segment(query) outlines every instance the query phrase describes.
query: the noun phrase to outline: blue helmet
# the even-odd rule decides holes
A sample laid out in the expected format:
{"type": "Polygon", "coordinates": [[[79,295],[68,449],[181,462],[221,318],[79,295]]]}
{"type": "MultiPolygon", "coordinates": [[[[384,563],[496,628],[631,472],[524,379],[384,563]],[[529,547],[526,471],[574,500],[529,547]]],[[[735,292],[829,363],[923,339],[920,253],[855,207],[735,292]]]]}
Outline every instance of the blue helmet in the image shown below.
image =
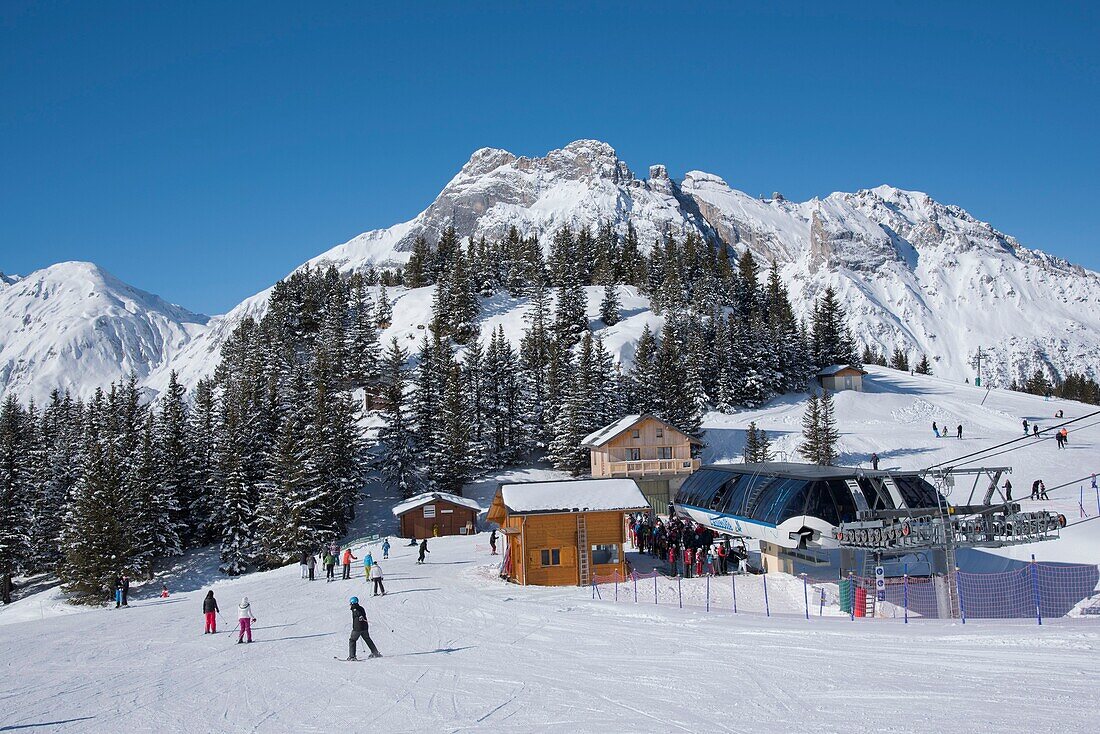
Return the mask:
{"type": "Polygon", "coordinates": [[[350,598],[349,603],[352,604],[358,604],[359,601],[358,597],[354,596],[350,598]]]}

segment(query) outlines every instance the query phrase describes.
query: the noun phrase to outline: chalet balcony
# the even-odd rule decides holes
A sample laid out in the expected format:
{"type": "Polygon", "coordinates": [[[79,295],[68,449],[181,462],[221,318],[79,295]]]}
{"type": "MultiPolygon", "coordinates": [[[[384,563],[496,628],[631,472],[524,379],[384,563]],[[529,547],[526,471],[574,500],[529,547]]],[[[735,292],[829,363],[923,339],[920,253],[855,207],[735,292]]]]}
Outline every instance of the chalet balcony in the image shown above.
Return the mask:
{"type": "Polygon", "coordinates": [[[603,476],[618,477],[634,477],[690,474],[700,467],[701,461],[697,459],[650,459],[619,461],[612,461],[607,464],[608,473],[603,476]]]}

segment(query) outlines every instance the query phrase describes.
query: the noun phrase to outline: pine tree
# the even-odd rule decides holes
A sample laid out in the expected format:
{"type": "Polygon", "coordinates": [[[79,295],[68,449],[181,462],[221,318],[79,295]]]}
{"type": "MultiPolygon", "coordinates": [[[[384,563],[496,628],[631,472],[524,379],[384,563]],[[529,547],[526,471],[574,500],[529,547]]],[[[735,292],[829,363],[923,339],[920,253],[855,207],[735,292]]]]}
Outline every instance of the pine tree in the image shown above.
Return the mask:
{"type": "Polygon", "coordinates": [[[822,450],[821,415],[821,406],[816,393],[811,393],[807,402],[807,406],[802,419],[802,435],[803,439],[798,448],[799,453],[810,463],[821,464],[822,450]]]}
{"type": "Polygon", "coordinates": [[[899,348],[895,348],[892,354],[889,366],[894,369],[904,371],[909,371],[909,362],[907,353],[899,348]]]}
{"type": "Polygon", "coordinates": [[[362,282],[357,281],[353,284],[350,308],[350,326],[348,331],[346,352],[349,366],[348,372],[353,385],[366,385],[377,379],[380,344],[374,306],[362,282]]]}
{"type": "Polygon", "coordinates": [[[378,474],[380,483],[392,493],[402,498],[412,497],[426,491],[426,482],[418,460],[415,434],[409,424],[405,404],[406,398],[405,391],[407,382],[405,367],[409,354],[401,347],[394,336],[383,357],[382,374],[384,390],[383,426],[378,431],[379,450],[371,466],[378,474]]]}
{"type": "Polygon", "coordinates": [[[819,438],[819,455],[817,463],[827,466],[835,465],[838,458],[837,446],[840,436],[836,423],[833,400],[829,391],[824,391],[819,401],[820,415],[819,438]]]}
{"type": "Polygon", "coordinates": [[[917,364],[914,371],[918,374],[927,375],[931,375],[932,372],[929,360],[926,354],[922,354],[920,360],[917,364]]]}
{"type": "Polygon", "coordinates": [[[166,494],[165,502],[173,508],[167,520],[171,528],[164,531],[174,537],[181,538],[184,543],[191,543],[195,538],[194,531],[206,523],[196,497],[198,493],[193,484],[194,470],[192,463],[193,456],[188,433],[188,409],[185,399],[185,388],[179,383],[177,373],[173,370],[169,376],[169,383],[160,402],[160,411],[157,416],[154,442],[156,476],[161,485],[160,490],[166,494]]]}
{"type": "Polygon", "coordinates": [[[9,393],[0,410],[0,600],[5,604],[11,603],[12,578],[23,569],[27,558],[27,542],[29,534],[29,515],[31,496],[28,483],[31,467],[26,464],[29,433],[32,428],[25,413],[14,395],[9,393]]]}
{"type": "Polygon", "coordinates": [[[599,319],[607,326],[612,326],[619,322],[621,318],[621,306],[617,291],[617,287],[613,284],[607,284],[604,288],[604,294],[600,304],[599,319]]]}
{"type": "Polygon", "coordinates": [[[392,305],[389,298],[386,286],[384,285],[380,287],[376,302],[375,309],[375,320],[378,328],[383,329],[388,328],[392,321],[393,316],[392,311],[392,305]]]}
{"type": "Polygon", "coordinates": [[[821,299],[817,303],[814,311],[812,329],[813,359],[817,367],[821,368],[835,364],[850,365],[856,367],[860,366],[854,343],[835,293],[832,288],[827,288],[821,299]]]}
{"type": "Polygon", "coordinates": [[[746,430],[745,443],[743,450],[743,459],[745,463],[756,463],[759,459],[759,437],[755,422],[751,422],[746,430]]]}

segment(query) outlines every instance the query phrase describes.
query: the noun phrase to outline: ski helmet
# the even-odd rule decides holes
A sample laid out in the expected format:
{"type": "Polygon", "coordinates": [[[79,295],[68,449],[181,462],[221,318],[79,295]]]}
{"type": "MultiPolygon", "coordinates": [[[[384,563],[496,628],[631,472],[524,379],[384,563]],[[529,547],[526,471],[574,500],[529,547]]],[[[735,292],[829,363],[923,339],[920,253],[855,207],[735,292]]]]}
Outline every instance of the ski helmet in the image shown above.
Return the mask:
{"type": "Polygon", "coordinates": [[[359,600],[357,599],[359,598],[354,596],[350,598],[349,603],[352,604],[358,604],[359,600]]]}

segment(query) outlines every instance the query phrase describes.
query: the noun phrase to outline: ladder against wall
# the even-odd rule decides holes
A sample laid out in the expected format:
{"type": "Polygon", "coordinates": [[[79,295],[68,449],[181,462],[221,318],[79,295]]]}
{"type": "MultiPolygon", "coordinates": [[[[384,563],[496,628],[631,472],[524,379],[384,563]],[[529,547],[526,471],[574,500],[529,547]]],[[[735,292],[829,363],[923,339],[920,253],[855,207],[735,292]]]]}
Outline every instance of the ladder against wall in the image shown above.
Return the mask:
{"type": "Polygon", "coordinates": [[[583,512],[577,515],[577,545],[579,577],[579,582],[581,586],[585,586],[589,585],[591,581],[590,568],[590,557],[588,545],[585,515],[583,512]]]}

